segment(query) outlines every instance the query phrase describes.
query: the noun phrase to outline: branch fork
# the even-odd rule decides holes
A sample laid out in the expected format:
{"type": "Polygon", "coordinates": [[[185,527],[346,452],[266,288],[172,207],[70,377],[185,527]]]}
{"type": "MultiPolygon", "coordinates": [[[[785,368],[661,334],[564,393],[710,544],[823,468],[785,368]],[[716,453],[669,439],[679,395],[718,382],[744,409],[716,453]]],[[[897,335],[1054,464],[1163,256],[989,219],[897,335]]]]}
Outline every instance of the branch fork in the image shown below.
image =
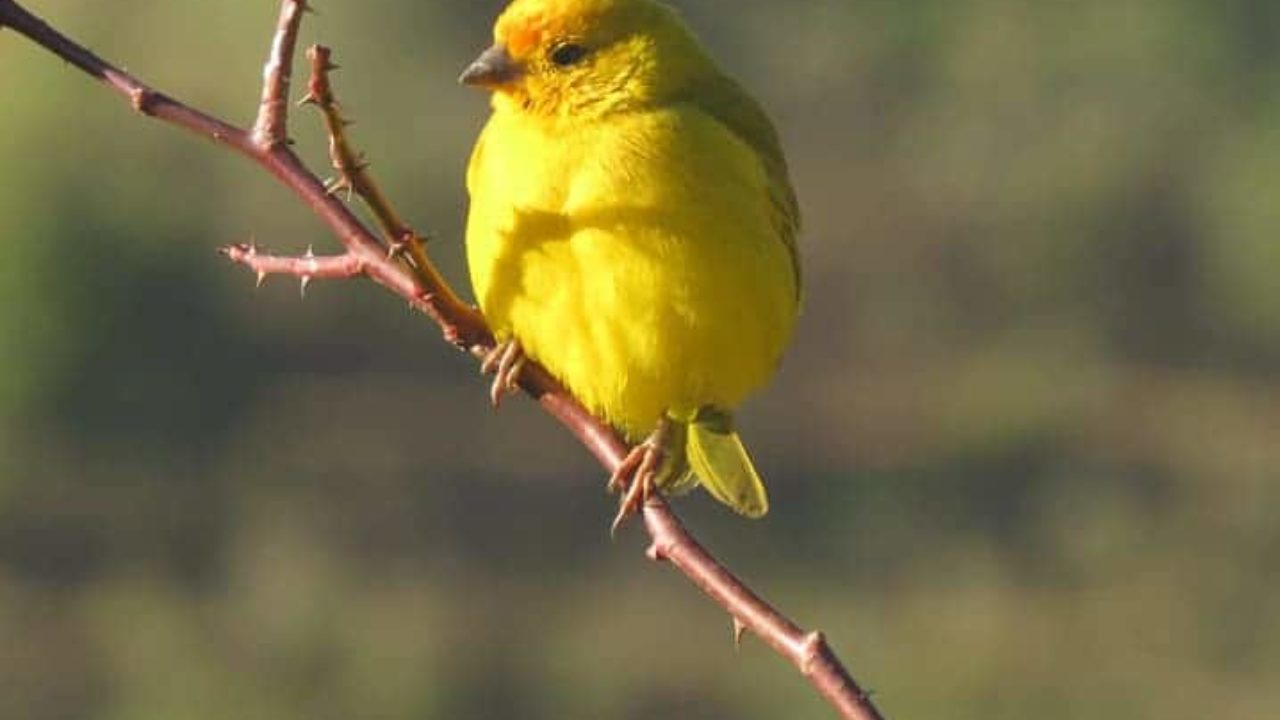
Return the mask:
{"type": "MultiPolygon", "coordinates": [[[[328,225],[345,250],[341,254],[289,256],[264,253],[251,243],[222,248],[223,255],[254,272],[260,285],[271,274],[297,277],[304,292],[312,280],[367,277],[392,292],[437,323],[447,341],[481,359],[492,355],[497,342],[477,310],[460,299],[426,255],[421,237],[401,219],[369,173],[367,163],[351,147],[344,129],[351,124],[342,117],[328,78],[334,66],[330,49],[317,45],[307,52],[312,72],[303,102],[318,105],[330,137],[330,156],[340,184],[368,203],[377,222],[378,233],[369,230],[291,150],[287,132],[291,74],[302,17],[310,8],[306,0],[283,0],[263,76],[263,88],[257,116],[250,129],[238,127],[160,93],[77,44],[11,0],[0,0],[0,29],[10,28],[104,83],[140,113],[218,141],[266,170],[291,190],[328,225]]],[[[653,493],[643,502],[642,517],[651,541],[646,553],[653,562],[668,561],[731,615],[736,642],[751,631],[793,664],[844,719],[881,720],[878,710],[837,658],[820,632],[804,632],[722,566],[687,530],[660,494],[653,493]]],[[[518,385],[580,440],[612,474],[630,453],[618,433],[590,414],[542,368],[528,361],[518,374],[518,385]]]]}

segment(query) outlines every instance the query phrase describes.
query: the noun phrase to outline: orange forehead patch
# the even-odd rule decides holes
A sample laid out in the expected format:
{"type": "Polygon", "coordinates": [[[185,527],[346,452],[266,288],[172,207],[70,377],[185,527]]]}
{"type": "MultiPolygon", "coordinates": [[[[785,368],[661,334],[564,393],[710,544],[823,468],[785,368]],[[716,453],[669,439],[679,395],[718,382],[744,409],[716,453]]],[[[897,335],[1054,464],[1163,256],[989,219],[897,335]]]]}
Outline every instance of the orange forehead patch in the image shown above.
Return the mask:
{"type": "Polygon", "coordinates": [[[541,46],[546,30],[546,25],[541,15],[516,18],[510,23],[498,28],[499,40],[504,42],[509,52],[516,57],[525,57],[541,46]]]}
{"type": "Polygon", "coordinates": [[[499,19],[495,28],[495,40],[505,45],[509,53],[518,58],[525,57],[560,37],[580,33],[591,20],[599,14],[599,2],[595,0],[516,0],[499,19]]]}

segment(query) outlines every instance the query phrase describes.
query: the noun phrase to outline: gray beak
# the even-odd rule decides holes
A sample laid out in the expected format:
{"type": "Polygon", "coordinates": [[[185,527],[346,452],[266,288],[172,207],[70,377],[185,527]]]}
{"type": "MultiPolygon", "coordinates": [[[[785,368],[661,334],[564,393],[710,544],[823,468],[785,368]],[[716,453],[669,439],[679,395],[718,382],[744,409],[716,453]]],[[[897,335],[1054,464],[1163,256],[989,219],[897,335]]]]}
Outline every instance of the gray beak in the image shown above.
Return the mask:
{"type": "Polygon", "coordinates": [[[506,48],[501,45],[494,45],[486,50],[466,68],[459,78],[461,84],[475,87],[494,88],[508,84],[518,79],[523,72],[523,67],[509,55],[506,48]]]}

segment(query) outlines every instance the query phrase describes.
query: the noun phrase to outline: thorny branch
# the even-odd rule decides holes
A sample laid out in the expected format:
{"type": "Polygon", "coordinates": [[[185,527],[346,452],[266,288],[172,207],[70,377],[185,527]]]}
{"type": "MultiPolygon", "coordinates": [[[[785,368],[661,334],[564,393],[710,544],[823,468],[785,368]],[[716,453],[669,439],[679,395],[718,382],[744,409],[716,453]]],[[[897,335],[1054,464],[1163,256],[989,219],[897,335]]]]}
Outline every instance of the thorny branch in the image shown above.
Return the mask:
{"type": "Polygon", "coordinates": [[[310,247],[303,256],[283,256],[260,252],[255,244],[238,244],[222,248],[220,252],[233,261],[255,270],[259,287],[269,275],[289,275],[299,278],[301,291],[304,295],[310,283],[317,279],[351,279],[364,274],[366,267],[360,257],[350,253],[328,256],[316,256],[310,247]]]}
{"type": "MultiPolygon", "coordinates": [[[[419,237],[396,215],[345,140],[343,122],[328,86],[329,52],[319,47],[312,52],[313,74],[306,98],[322,106],[330,132],[332,155],[341,178],[372,206],[388,244],[380,242],[289,148],[287,133],[288,87],[302,15],[308,9],[306,0],[284,0],[264,74],[263,95],[257,118],[251,129],[236,127],[160,93],[78,45],[11,0],[0,0],[0,29],[10,28],[99,80],[128,100],[136,111],[215,140],[258,164],[289,188],[329,226],[346,250],[341,255],[318,257],[311,253],[297,259],[265,254],[246,244],[223,249],[231,259],[256,271],[260,280],[272,272],[293,275],[306,283],[315,278],[348,278],[365,275],[397,295],[438,323],[447,341],[480,357],[492,349],[494,341],[482,317],[455,294],[423,252],[419,237]]],[[[647,556],[656,561],[667,560],[732,615],[736,635],[751,631],[795,665],[842,717],[857,720],[878,720],[882,717],[818,632],[804,632],[735,577],[689,534],[665,501],[655,493],[644,505],[643,520],[652,541],[647,556]]],[[[544,371],[532,363],[521,376],[521,387],[576,436],[610,473],[621,463],[628,449],[617,433],[592,416],[544,371]]]]}
{"type": "Polygon", "coordinates": [[[321,110],[329,136],[329,153],[334,169],[338,174],[328,185],[330,192],[354,191],[369,205],[387,242],[390,256],[408,256],[409,263],[426,287],[444,283],[443,279],[432,274],[435,268],[425,254],[422,238],[399,215],[367,169],[368,165],[361,154],[353,150],[345,129],[354,123],[343,115],[331,89],[329,73],[338,67],[331,62],[331,50],[325,46],[315,45],[308,49],[307,56],[311,64],[311,73],[307,93],[299,104],[314,104],[321,110]]]}

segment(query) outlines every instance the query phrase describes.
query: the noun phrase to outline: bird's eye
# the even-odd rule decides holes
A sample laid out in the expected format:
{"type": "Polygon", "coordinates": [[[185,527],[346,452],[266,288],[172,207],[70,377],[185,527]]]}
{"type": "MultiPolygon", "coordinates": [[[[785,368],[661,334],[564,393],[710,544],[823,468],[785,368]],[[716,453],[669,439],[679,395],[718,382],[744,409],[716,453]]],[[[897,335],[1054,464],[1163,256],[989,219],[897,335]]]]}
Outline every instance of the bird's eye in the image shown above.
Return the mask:
{"type": "Polygon", "coordinates": [[[586,48],[581,45],[574,43],[564,43],[553,48],[549,56],[552,63],[561,67],[566,67],[577,63],[583,59],[587,54],[586,48]]]}

